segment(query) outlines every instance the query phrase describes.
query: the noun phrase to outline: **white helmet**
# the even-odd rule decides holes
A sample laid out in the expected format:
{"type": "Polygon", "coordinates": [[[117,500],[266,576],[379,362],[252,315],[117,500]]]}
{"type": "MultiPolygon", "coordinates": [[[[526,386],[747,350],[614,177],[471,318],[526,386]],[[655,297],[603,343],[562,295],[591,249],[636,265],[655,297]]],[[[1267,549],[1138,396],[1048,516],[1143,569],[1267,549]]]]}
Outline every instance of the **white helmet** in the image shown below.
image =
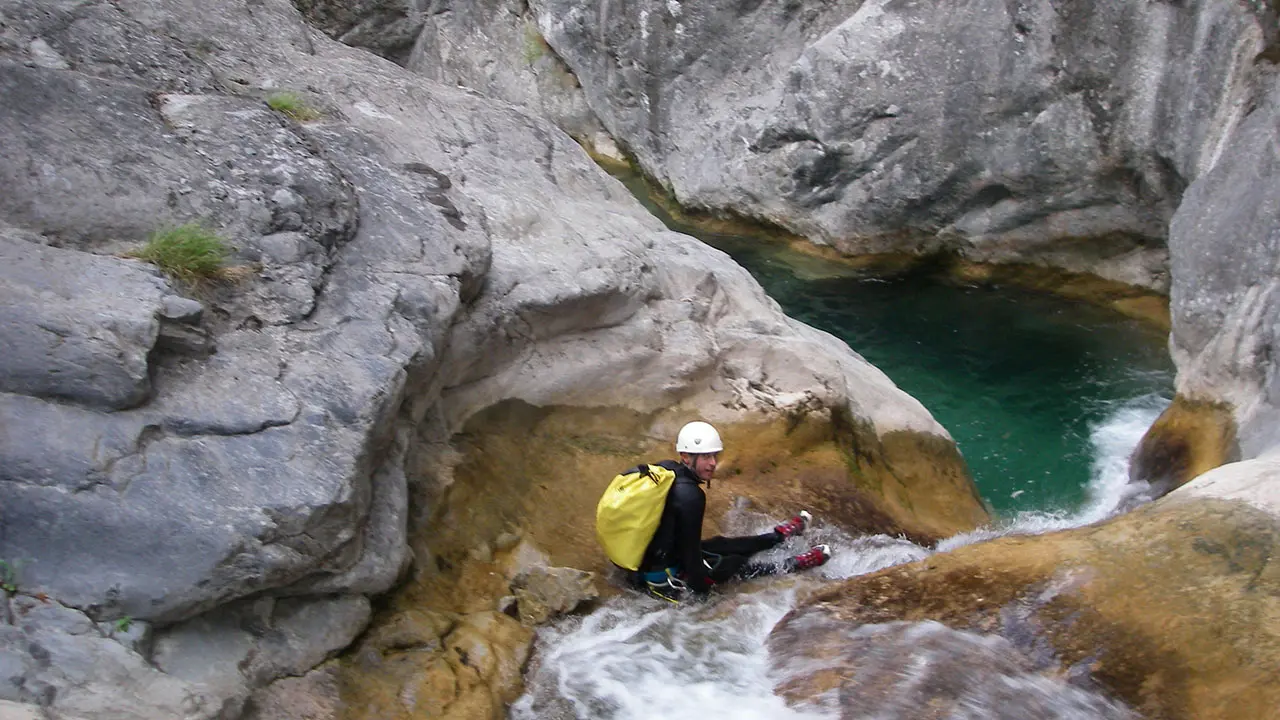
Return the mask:
{"type": "Polygon", "coordinates": [[[705,422],[695,421],[687,424],[679,431],[676,443],[676,449],[678,453],[701,454],[714,453],[723,451],[723,445],[719,434],[714,427],[705,422]]]}

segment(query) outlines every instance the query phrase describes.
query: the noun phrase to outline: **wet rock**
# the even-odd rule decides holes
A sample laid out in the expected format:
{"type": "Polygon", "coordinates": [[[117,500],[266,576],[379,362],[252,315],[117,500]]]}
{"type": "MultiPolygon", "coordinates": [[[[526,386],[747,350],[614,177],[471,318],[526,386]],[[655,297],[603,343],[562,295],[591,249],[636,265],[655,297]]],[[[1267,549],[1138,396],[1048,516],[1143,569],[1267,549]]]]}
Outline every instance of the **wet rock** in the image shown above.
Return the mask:
{"type": "MultiPolygon", "coordinates": [[[[1280,254],[1275,238],[1280,222],[1280,204],[1265,189],[1276,182],[1280,166],[1277,150],[1280,134],[1273,121],[1280,108],[1280,80],[1273,74],[1260,75],[1258,97],[1223,146],[1214,163],[1188,189],[1170,227],[1171,268],[1174,280],[1171,292],[1172,329],[1169,347],[1178,370],[1175,406],[1148,432],[1137,452],[1139,457],[1174,456],[1187,471],[1177,477],[1182,481],[1219,463],[1263,456],[1280,444],[1280,408],[1275,355],[1269,349],[1277,345],[1276,312],[1279,287],[1273,270],[1280,254]]],[[[1162,465],[1152,468],[1154,480],[1161,480],[1162,465]]]]}
{"type": "Polygon", "coordinates": [[[773,644],[776,664],[800,658],[809,662],[779,667],[781,693],[794,700],[810,700],[807,704],[844,718],[851,709],[863,715],[921,718],[974,717],[1004,720],[1035,717],[1068,720],[1083,718],[1126,720],[1137,717],[1119,703],[1041,671],[1024,653],[1002,637],[954,630],[934,621],[896,622],[855,626],[811,614],[805,621],[801,635],[808,646],[794,657],[781,642],[773,644]],[[820,655],[820,670],[811,659],[820,655]]]}
{"type": "MultiPolygon", "coordinates": [[[[307,671],[361,624],[361,597],[386,593],[406,574],[410,532],[422,538],[418,576],[430,581],[465,565],[452,547],[489,547],[527,516],[534,480],[581,500],[590,489],[570,472],[486,476],[482,464],[459,469],[470,421],[495,406],[576,407],[629,416],[632,438],[669,438],[687,413],[708,410],[711,420],[776,423],[802,405],[820,425],[843,413],[863,424],[858,446],[882,461],[881,440],[900,430],[948,443],[945,429],[880,373],[833,338],[789,321],[730,258],[683,235],[669,233],[555,127],[505,105],[423,79],[311,31],[290,2],[121,3],[67,8],[36,0],[7,0],[0,35],[0,186],[0,220],[17,229],[19,247],[75,268],[131,268],[156,282],[155,293],[138,291],[143,317],[177,315],[154,341],[129,339],[143,361],[113,361],[129,380],[103,402],[69,402],[26,390],[0,392],[0,558],[23,561],[23,585],[102,623],[128,616],[157,628],[166,668],[194,677],[200,647],[219,660],[208,671],[217,712],[231,712],[274,674],[307,671]],[[205,286],[200,321],[149,268],[107,254],[127,252],[162,224],[203,221],[232,247],[241,282],[205,286]],[[316,103],[320,118],[299,123],[271,111],[260,99],[287,88],[316,103]],[[280,611],[305,619],[311,607],[334,624],[311,645],[296,643],[280,611]],[[270,645],[253,627],[279,630],[281,647],[270,645]],[[38,37],[66,61],[63,67],[30,41],[38,37]],[[277,609],[245,614],[238,604],[259,601],[277,609]]],[[[471,658],[490,635],[499,636],[480,673],[455,656],[435,658],[469,678],[455,701],[500,712],[526,630],[504,614],[458,640],[471,658]]],[[[65,684],[81,671],[104,707],[132,707],[138,716],[177,717],[165,688],[151,694],[106,685],[68,652],[65,684]]],[[[507,577],[489,563],[475,563],[476,591],[459,593],[487,612],[510,590],[507,577]]],[[[601,561],[585,524],[564,534],[576,568],[601,561]]],[[[421,669],[407,653],[391,653],[382,665],[421,669]]],[[[551,522],[544,512],[532,534],[542,544],[551,522]]],[[[194,687],[168,674],[138,681],[194,687]]],[[[494,461],[523,457],[524,446],[509,446],[494,461]]],[[[114,639],[101,638],[113,654],[133,652],[114,639]]]]}
{"type": "Polygon", "coordinates": [[[529,626],[539,625],[561,614],[572,612],[584,602],[597,598],[599,594],[594,585],[594,574],[572,568],[556,567],[543,567],[530,570],[516,577],[512,584],[516,599],[520,621],[529,626]]]}
{"type": "MultiPolygon", "coordinates": [[[[1280,633],[1271,599],[1280,589],[1280,578],[1268,560],[1280,538],[1275,503],[1259,478],[1274,476],[1274,463],[1213,488],[1200,485],[1233,466],[1214,471],[1158,503],[1101,525],[1036,537],[1010,537],[971,546],[848,581],[820,593],[782,620],[769,641],[790,662],[828,663],[832,642],[823,640],[823,627],[840,627],[845,634],[866,623],[937,621],[959,630],[997,637],[989,642],[1008,642],[1042,673],[1065,674],[1076,687],[1099,688],[1149,718],[1267,718],[1280,698],[1275,669],[1280,633]]],[[[832,687],[854,689],[838,663],[818,674],[832,687]]],[[[821,687],[794,685],[795,698],[812,697],[821,687]]],[[[849,695],[849,707],[857,707],[857,695],[849,695]]]]}
{"type": "Polygon", "coordinates": [[[1149,483],[1149,496],[1159,497],[1212,469],[1239,459],[1235,423],[1231,409],[1223,404],[1191,401],[1180,395],[1149,428],[1131,457],[1129,474],[1132,481],[1149,483]]]}

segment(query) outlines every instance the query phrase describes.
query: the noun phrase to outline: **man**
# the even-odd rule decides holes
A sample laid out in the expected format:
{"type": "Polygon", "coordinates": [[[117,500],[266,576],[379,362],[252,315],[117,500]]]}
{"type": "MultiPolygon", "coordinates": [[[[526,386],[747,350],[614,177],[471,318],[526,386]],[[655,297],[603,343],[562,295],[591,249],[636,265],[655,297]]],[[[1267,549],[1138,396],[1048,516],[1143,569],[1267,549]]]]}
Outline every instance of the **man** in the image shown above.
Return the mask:
{"type": "Polygon", "coordinates": [[[677,603],[686,592],[705,596],[715,584],[734,578],[745,579],[815,567],[826,562],[830,556],[830,548],[823,544],[786,560],[781,567],[771,564],[749,562],[750,556],[777,546],[790,536],[802,534],[811,516],[806,512],[776,526],[772,531],[760,535],[728,538],[719,536],[703,541],[701,535],[706,499],[702,484],[709,486],[715,473],[723,447],[719,433],[708,423],[696,421],[685,425],[678,434],[676,445],[680,460],[659,463],[677,475],[667,495],[660,524],[644,555],[636,578],[654,595],[677,603]]]}

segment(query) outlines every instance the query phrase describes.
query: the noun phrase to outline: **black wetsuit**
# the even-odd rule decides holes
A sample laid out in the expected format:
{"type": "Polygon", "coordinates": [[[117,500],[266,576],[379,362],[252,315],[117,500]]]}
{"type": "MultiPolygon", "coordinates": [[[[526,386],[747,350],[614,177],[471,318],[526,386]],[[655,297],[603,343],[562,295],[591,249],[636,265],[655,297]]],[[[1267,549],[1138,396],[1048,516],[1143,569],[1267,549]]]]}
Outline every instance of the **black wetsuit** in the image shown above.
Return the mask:
{"type": "Polygon", "coordinates": [[[727,538],[719,536],[703,541],[701,535],[706,499],[697,477],[688,467],[678,461],[664,461],[657,464],[676,472],[676,477],[667,495],[660,524],[646,551],[639,574],[673,568],[691,591],[704,595],[714,584],[733,578],[749,578],[772,574],[780,569],[771,564],[748,563],[750,555],[775,547],[785,539],[775,530],[759,535],[727,538]]]}

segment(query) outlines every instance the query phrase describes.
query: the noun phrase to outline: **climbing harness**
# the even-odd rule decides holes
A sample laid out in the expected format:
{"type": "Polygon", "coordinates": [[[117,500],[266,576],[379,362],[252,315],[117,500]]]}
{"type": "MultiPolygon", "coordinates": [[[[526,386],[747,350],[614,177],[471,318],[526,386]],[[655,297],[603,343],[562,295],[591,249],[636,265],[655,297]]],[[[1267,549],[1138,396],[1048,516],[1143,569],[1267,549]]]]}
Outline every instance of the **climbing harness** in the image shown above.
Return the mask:
{"type": "Polygon", "coordinates": [[[688,592],[687,584],[674,575],[674,568],[667,568],[663,570],[642,573],[648,594],[678,605],[688,592]]]}

